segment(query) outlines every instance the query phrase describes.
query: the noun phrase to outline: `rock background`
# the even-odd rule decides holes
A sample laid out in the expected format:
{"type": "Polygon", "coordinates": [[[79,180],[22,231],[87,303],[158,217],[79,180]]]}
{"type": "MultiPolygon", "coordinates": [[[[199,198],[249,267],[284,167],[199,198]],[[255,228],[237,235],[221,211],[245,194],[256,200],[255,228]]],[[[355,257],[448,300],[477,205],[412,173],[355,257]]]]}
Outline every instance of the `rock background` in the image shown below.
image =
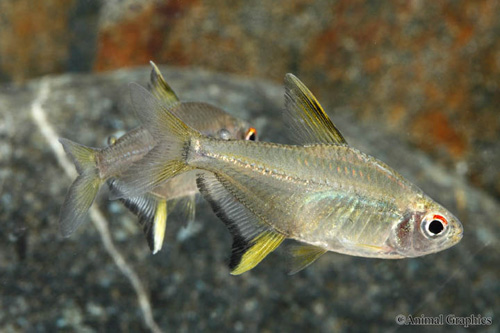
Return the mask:
{"type": "MultiPolygon", "coordinates": [[[[107,74],[63,75],[34,80],[21,87],[6,84],[0,90],[0,223],[0,332],[105,331],[135,332],[148,330],[189,332],[196,331],[392,331],[402,328],[418,331],[423,327],[401,327],[395,324],[396,314],[433,316],[454,314],[461,317],[479,314],[493,318],[493,324],[486,328],[493,332],[499,330],[500,289],[499,204],[491,195],[470,185],[462,175],[438,165],[435,160],[376,123],[369,126],[358,122],[349,108],[335,108],[328,110],[350,144],[387,162],[452,211],[464,223],[465,233],[462,242],[449,250],[421,258],[394,261],[359,258],[329,253],[305,270],[293,276],[287,276],[286,254],[281,247],[253,270],[238,277],[230,276],[227,266],[231,243],[230,234],[201,199],[196,222],[185,230],[179,220],[170,217],[164,249],[156,255],[151,255],[135,218],[118,203],[107,200],[105,190],[95,204],[103,218],[94,216],[68,240],[58,236],[57,220],[60,207],[72,179],[66,177],[54,149],[58,149],[57,136],[64,136],[90,146],[102,146],[109,134],[133,128],[137,123],[128,103],[126,84],[132,81],[146,84],[150,68],[145,67],[134,70],[123,70],[107,74]],[[47,124],[39,121],[39,114],[46,115],[47,124]],[[144,291],[137,292],[137,282],[144,291]],[[55,133],[47,135],[50,127],[55,133]]],[[[283,87],[269,82],[203,71],[161,67],[162,72],[182,99],[210,102],[255,123],[264,141],[288,142],[280,113],[283,103],[283,87]]],[[[459,331],[462,326],[440,326],[443,331],[459,331]]]]}
{"type": "Polygon", "coordinates": [[[283,104],[281,83],[284,73],[293,72],[311,88],[352,144],[388,162],[456,213],[465,225],[464,241],[454,249],[426,258],[392,262],[329,255],[292,279],[284,274],[283,255],[273,255],[252,272],[239,278],[229,276],[225,263],[231,246],[228,234],[203,202],[197,226],[186,231],[172,220],[164,252],[151,257],[133,218],[114,203],[101,200],[98,204],[110,225],[117,247],[143,282],[151,301],[154,319],[163,330],[226,329],[242,330],[315,329],[321,330],[395,328],[393,317],[398,313],[498,315],[498,245],[500,185],[500,88],[500,3],[494,0],[472,1],[292,1],[273,2],[118,0],[1,0],[0,5],[0,213],[0,330],[43,331],[83,329],[136,331],[147,329],[134,290],[101,244],[101,233],[89,226],[67,241],[60,239],[55,230],[58,211],[69,182],[31,113],[38,100],[56,134],[88,145],[101,146],[109,133],[132,128],[136,123],[126,99],[126,82],[147,82],[148,68],[120,72],[116,69],[145,65],[150,60],[170,66],[164,75],[183,99],[207,100],[255,123],[265,140],[287,142],[279,111],[283,104]],[[39,79],[46,74],[64,74],[39,79]],[[39,99],[46,88],[47,98],[39,99]]]}

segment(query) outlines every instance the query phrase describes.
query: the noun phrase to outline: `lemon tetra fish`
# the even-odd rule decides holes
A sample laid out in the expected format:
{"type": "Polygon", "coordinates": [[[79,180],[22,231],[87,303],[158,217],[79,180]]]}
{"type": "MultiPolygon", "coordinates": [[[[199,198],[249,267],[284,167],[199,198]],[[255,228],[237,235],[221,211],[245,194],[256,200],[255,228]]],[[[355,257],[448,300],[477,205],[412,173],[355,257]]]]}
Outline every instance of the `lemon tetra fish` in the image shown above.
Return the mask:
{"type": "MultiPolygon", "coordinates": [[[[85,220],[87,212],[94,200],[102,184],[108,182],[112,196],[119,197],[121,184],[120,175],[135,162],[141,159],[156,145],[156,141],[146,128],[141,126],[128,132],[118,139],[111,138],[109,147],[101,148],[90,148],[62,138],[60,140],[65,150],[75,163],[79,175],[70,188],[62,207],[59,222],[61,233],[66,237],[72,234],[85,220]]],[[[178,206],[188,222],[194,219],[195,209],[195,196],[198,192],[194,173],[186,173],[174,178],[151,191],[137,196],[120,199],[126,207],[139,217],[139,221],[143,228],[150,248],[154,254],[162,248],[168,213],[178,206]]],[[[198,102],[181,102],[175,93],[166,82],[155,64],[151,62],[152,68],[149,87],[151,92],[159,101],[187,123],[208,136],[215,136],[221,139],[239,139],[256,140],[256,130],[245,121],[241,120],[210,104],[198,102]]]]}
{"type": "Polygon", "coordinates": [[[155,188],[171,177],[196,170],[198,188],[215,213],[226,225],[234,237],[230,266],[233,274],[240,274],[253,268],[286,239],[294,239],[300,244],[292,249],[293,267],[291,272],[297,272],[313,262],[327,251],[331,251],[356,256],[391,259],[422,256],[449,248],[462,239],[462,226],[457,218],[386,164],[350,146],[326,114],[316,99],[303,83],[290,73],[285,78],[285,112],[287,119],[298,138],[298,146],[261,142],[239,141],[224,141],[208,137],[189,127],[145,89],[137,85],[131,85],[132,100],[140,120],[159,143],[149,154],[127,171],[124,180],[125,184],[124,195],[136,195],[155,188]]]}

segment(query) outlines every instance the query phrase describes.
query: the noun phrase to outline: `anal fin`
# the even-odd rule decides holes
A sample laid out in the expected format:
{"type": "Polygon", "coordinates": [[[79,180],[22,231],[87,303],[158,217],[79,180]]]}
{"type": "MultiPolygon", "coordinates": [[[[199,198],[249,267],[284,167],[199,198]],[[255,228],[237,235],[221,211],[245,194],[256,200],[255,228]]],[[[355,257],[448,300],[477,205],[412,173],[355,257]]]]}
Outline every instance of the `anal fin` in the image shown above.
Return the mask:
{"type": "MultiPolygon", "coordinates": [[[[145,232],[148,244],[153,254],[155,254],[161,250],[163,244],[165,233],[167,221],[167,202],[163,199],[156,199],[156,208],[152,225],[152,227],[148,227],[149,232],[145,232]]],[[[150,223],[150,220],[139,221],[143,226],[146,231],[145,226],[150,223]]]]}
{"type": "Polygon", "coordinates": [[[203,172],[197,176],[197,185],[202,195],[210,204],[214,212],[226,225],[233,237],[232,253],[229,266],[233,275],[239,275],[253,268],[280,245],[286,236],[277,231],[260,219],[245,206],[238,198],[235,194],[242,189],[236,188],[236,184],[233,184],[222,176],[207,172],[203,172]]]}
{"type": "MultiPolygon", "coordinates": [[[[145,193],[145,194],[137,196],[122,198],[119,199],[132,213],[139,217],[139,223],[142,227],[149,247],[153,254],[155,254],[162,249],[165,233],[168,213],[166,200],[150,193],[145,193]]],[[[119,181],[115,179],[110,179],[108,182],[111,192],[116,191],[119,186],[119,181]]]]}
{"type": "Polygon", "coordinates": [[[270,231],[265,231],[249,242],[247,246],[240,252],[233,253],[230,265],[232,275],[239,275],[253,268],[269,254],[273,251],[282,243],[285,238],[283,235],[270,231]]]}
{"type": "Polygon", "coordinates": [[[317,246],[304,244],[300,244],[296,245],[292,245],[288,248],[291,255],[290,268],[289,275],[293,275],[309,266],[311,264],[327,251],[327,250],[317,246]]]}

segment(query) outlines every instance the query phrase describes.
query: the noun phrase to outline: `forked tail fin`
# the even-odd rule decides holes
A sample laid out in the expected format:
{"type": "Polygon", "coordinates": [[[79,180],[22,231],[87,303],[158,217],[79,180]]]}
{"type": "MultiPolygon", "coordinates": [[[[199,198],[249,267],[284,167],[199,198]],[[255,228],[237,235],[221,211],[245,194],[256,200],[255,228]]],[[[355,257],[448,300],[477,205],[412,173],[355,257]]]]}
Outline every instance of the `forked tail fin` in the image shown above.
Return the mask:
{"type": "Polygon", "coordinates": [[[59,227],[61,234],[65,237],[70,236],[85,220],[86,214],[94,201],[102,184],[96,164],[96,155],[99,150],[84,146],[64,138],[59,139],[65,151],[74,163],[79,175],[70,187],[65,198],[63,205],[60,212],[59,223],[59,227]]]}

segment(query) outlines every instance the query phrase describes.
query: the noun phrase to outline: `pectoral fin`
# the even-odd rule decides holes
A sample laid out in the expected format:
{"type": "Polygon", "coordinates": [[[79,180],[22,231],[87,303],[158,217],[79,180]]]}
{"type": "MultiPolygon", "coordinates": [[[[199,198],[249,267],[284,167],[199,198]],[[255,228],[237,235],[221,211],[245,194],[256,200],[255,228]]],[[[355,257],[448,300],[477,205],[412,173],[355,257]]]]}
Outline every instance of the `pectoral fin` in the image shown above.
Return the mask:
{"type": "Polygon", "coordinates": [[[290,246],[289,251],[291,254],[290,270],[289,274],[292,275],[304,269],[318,259],[322,255],[328,251],[323,248],[311,245],[299,244],[301,245],[294,245],[290,246]]]}
{"type": "Polygon", "coordinates": [[[347,145],[347,143],[342,135],[332,122],[310,90],[296,77],[292,74],[288,73],[285,77],[285,120],[289,126],[296,142],[301,145],[322,143],[327,144],[332,144],[347,145]]]}
{"type": "Polygon", "coordinates": [[[229,181],[221,176],[206,172],[198,175],[197,184],[200,191],[203,196],[210,204],[214,212],[227,226],[233,237],[233,241],[232,252],[229,266],[233,275],[239,275],[253,268],[269,254],[277,248],[285,238],[285,236],[276,231],[270,226],[262,221],[242,204],[233,193],[237,191],[229,181]]]}

